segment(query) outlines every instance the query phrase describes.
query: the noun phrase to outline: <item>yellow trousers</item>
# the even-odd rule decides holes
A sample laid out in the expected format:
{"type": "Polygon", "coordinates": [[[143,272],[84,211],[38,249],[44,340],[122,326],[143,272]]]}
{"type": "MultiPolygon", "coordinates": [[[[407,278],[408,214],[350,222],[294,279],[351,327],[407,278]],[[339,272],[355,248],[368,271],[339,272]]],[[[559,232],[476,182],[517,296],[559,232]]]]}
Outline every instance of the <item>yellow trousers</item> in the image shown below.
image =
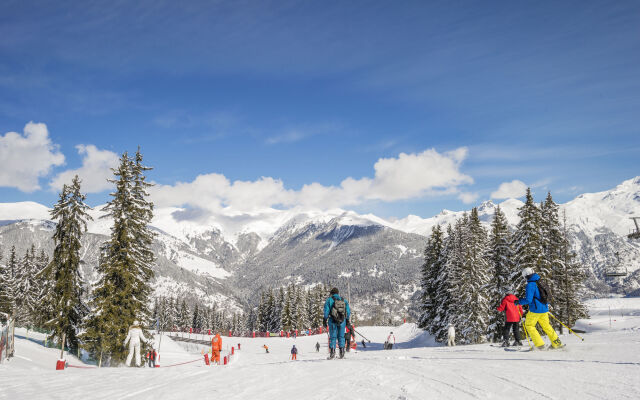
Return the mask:
{"type": "Polygon", "coordinates": [[[538,313],[528,312],[526,316],[525,325],[526,333],[528,333],[536,347],[542,346],[545,344],[536,328],[536,324],[539,324],[551,341],[552,347],[558,347],[554,342],[558,337],[558,336],[552,326],[550,325],[548,312],[546,313],[538,313]]]}

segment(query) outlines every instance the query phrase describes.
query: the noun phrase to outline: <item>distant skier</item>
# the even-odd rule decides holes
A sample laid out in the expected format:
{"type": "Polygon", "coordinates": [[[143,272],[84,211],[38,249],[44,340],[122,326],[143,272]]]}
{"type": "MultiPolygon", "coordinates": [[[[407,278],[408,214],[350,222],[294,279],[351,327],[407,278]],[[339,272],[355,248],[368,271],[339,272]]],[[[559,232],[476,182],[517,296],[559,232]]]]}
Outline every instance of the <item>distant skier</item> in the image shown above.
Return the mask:
{"type": "Polygon", "coordinates": [[[297,355],[298,351],[295,345],[296,344],[294,344],[291,350],[291,360],[297,360],[297,355]]]}
{"type": "Polygon", "coordinates": [[[265,344],[264,343],[263,348],[264,348],[266,353],[269,353],[269,349],[267,345],[265,344]]]}
{"type": "Polygon", "coordinates": [[[126,361],[126,365],[130,366],[133,357],[135,352],[135,362],[138,367],[141,365],[140,349],[141,341],[146,341],[141,328],[138,321],[136,319],[133,324],[129,329],[128,334],[124,342],[125,347],[129,342],[129,352],[126,361]]]}
{"type": "Polygon", "coordinates": [[[394,347],[393,346],[396,342],[395,336],[394,336],[393,332],[390,332],[389,336],[387,337],[385,349],[390,350],[394,347]],[[392,339],[393,341],[393,342],[391,341],[392,339]]]}
{"type": "Polygon", "coordinates": [[[338,344],[340,350],[339,357],[344,359],[345,347],[345,339],[344,334],[346,325],[350,325],[349,321],[351,313],[348,302],[339,295],[339,290],[336,288],[332,288],[328,297],[324,305],[324,311],[323,326],[329,326],[330,340],[329,344],[330,354],[328,359],[333,359],[335,355],[336,340],[338,344]]]}
{"type": "Polygon", "coordinates": [[[519,325],[523,312],[522,305],[515,305],[514,303],[518,298],[510,292],[501,300],[501,304],[496,308],[500,312],[505,312],[506,320],[503,332],[503,340],[502,347],[509,347],[509,336],[510,330],[512,330],[515,338],[514,346],[522,346],[519,329],[519,325]]]}
{"type": "Polygon", "coordinates": [[[352,333],[350,328],[351,326],[347,324],[347,325],[345,328],[345,350],[348,352],[350,352],[351,345],[352,333]]]}
{"type": "Polygon", "coordinates": [[[216,334],[212,339],[212,355],[211,360],[215,363],[220,364],[220,353],[222,349],[222,341],[221,336],[219,332],[216,332],[216,334]]]}
{"type": "MultiPolygon", "coordinates": [[[[541,349],[545,349],[545,343],[536,328],[536,324],[539,324],[551,341],[551,346],[553,349],[564,347],[557,334],[549,322],[549,309],[547,301],[542,295],[539,284],[540,276],[535,273],[532,268],[528,267],[522,271],[522,275],[527,281],[525,298],[521,299],[515,300],[514,304],[519,305],[528,305],[529,309],[525,321],[525,327],[526,331],[530,336],[536,348],[541,349]]],[[[544,284],[543,288],[547,287],[544,284]]]]}
{"type": "Polygon", "coordinates": [[[148,366],[151,368],[155,368],[156,361],[157,357],[157,353],[153,347],[151,347],[151,348],[146,354],[146,358],[148,362],[148,366]]]}
{"type": "Polygon", "coordinates": [[[447,346],[455,346],[455,334],[456,336],[455,328],[451,323],[450,325],[449,323],[447,332],[448,334],[448,339],[447,346]]]}
{"type": "Polygon", "coordinates": [[[320,345],[318,341],[315,346],[316,348],[316,350],[318,353],[320,349],[320,345]]]}

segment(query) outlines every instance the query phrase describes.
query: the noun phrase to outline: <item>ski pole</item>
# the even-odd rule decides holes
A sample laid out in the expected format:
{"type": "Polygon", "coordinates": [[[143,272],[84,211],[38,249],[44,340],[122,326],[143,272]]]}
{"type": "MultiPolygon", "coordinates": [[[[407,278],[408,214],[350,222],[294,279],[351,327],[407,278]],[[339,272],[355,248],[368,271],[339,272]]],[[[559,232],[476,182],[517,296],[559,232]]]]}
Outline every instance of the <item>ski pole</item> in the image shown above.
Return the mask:
{"type": "Polygon", "coordinates": [[[533,350],[533,348],[529,339],[529,336],[525,326],[522,314],[518,308],[518,311],[520,315],[521,321],[520,321],[523,328],[523,331],[527,340],[530,350],[533,350]]]}
{"type": "Polygon", "coordinates": [[[559,320],[550,312],[549,311],[549,315],[552,317],[562,325],[566,328],[572,333],[583,341],[584,341],[584,338],[583,338],[576,333],[570,328],[559,320]]]}
{"type": "Polygon", "coordinates": [[[354,331],[355,332],[366,340],[370,343],[371,343],[371,341],[359,332],[357,330],[353,329],[354,331]]]}

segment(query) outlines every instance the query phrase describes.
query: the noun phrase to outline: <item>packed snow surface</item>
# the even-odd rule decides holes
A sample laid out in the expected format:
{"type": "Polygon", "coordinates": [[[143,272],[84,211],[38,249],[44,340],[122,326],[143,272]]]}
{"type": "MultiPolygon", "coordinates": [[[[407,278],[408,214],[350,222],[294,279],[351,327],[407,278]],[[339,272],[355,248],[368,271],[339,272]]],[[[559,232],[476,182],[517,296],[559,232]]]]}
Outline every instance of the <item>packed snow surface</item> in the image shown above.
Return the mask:
{"type": "MultiPolygon", "coordinates": [[[[60,351],[45,348],[33,341],[17,338],[15,359],[0,366],[0,399],[73,399],[84,398],[107,399],[185,399],[208,398],[241,399],[326,399],[339,398],[362,399],[558,399],[594,398],[605,399],[638,398],[640,391],[640,297],[589,300],[592,319],[578,322],[577,327],[586,330],[584,342],[569,333],[560,336],[567,346],[564,350],[528,352],[511,352],[486,344],[449,348],[436,344],[431,337],[410,324],[393,327],[362,327],[357,330],[372,341],[363,350],[360,343],[356,353],[347,353],[345,360],[326,360],[326,335],[292,338],[223,338],[224,355],[240,342],[242,348],[227,366],[204,366],[201,353],[205,346],[175,341],[163,335],[160,351],[160,368],[106,368],[53,370],[60,351]],[[395,334],[397,344],[393,350],[383,351],[382,344],[391,331],[395,334]],[[299,350],[298,361],[290,361],[290,349],[295,343],[299,350]],[[318,354],[315,350],[316,341],[322,346],[318,354]],[[262,344],[268,344],[270,353],[265,353],[262,344]]],[[[85,366],[76,358],[67,354],[70,365],[85,366]]],[[[16,332],[24,338],[25,330],[16,332]]],[[[156,335],[156,346],[160,338],[156,335]]]]}

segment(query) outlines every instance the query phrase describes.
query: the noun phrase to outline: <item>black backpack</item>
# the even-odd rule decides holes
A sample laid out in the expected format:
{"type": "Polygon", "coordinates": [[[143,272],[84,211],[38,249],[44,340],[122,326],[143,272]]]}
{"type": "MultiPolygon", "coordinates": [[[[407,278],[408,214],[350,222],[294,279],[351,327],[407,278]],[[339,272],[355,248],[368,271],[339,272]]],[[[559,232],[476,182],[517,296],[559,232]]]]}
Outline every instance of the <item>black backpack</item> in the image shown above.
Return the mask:
{"type": "Polygon", "coordinates": [[[334,322],[341,324],[345,320],[346,314],[346,302],[341,298],[339,299],[334,299],[334,303],[332,308],[330,312],[330,315],[334,322]]]}
{"type": "Polygon", "coordinates": [[[539,299],[541,303],[548,304],[552,301],[553,297],[551,290],[547,284],[541,279],[536,282],[539,291],[539,295],[540,295],[539,299]]]}

